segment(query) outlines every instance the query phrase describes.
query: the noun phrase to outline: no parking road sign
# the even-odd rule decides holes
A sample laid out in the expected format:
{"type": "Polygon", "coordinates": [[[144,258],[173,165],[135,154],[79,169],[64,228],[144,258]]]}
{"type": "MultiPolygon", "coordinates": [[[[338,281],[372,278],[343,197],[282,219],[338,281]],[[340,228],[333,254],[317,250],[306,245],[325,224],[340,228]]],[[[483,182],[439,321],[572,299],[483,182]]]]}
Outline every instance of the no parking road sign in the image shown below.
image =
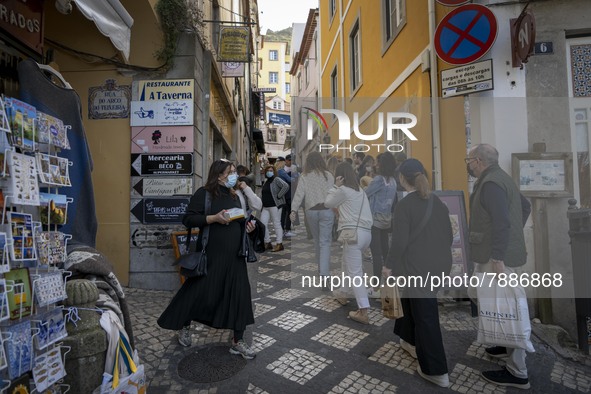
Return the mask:
{"type": "Polygon", "coordinates": [[[444,17],[437,27],[435,34],[434,44],[437,55],[444,61],[450,64],[457,65],[462,65],[470,63],[479,59],[488,52],[493,45],[497,35],[498,29],[497,21],[495,15],[487,7],[476,4],[469,4],[457,8],[444,17]]]}

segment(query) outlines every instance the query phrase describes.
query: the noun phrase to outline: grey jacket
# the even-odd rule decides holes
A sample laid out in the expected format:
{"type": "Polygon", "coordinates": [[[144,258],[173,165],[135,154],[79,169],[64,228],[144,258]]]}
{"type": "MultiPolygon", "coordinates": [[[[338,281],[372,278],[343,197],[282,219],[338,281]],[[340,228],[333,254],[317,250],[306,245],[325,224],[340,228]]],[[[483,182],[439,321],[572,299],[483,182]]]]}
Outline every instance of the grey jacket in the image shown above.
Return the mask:
{"type": "Polygon", "coordinates": [[[272,196],[275,203],[278,208],[283,206],[286,202],[285,197],[286,194],[289,190],[289,184],[279,177],[277,175],[272,182],[270,187],[272,196]]]}

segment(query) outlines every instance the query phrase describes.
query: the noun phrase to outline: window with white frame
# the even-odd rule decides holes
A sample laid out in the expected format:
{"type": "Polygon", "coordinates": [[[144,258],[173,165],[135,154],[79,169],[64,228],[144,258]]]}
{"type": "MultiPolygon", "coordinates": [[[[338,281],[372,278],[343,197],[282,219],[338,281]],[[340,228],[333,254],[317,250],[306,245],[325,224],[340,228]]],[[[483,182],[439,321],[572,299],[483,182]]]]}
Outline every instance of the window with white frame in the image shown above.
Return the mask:
{"type": "Polygon", "coordinates": [[[290,94],[291,92],[291,90],[290,83],[285,83],[285,92],[286,94],[290,94]]]}
{"type": "Polygon", "coordinates": [[[277,142],[277,130],[273,128],[269,128],[268,130],[267,128],[267,141],[270,142],[277,142]]]}
{"type": "Polygon", "coordinates": [[[338,103],[337,99],[338,95],[338,83],[337,72],[337,68],[336,65],[331,75],[330,80],[331,86],[330,84],[331,92],[331,100],[332,108],[336,110],[338,103]]]}
{"type": "Polygon", "coordinates": [[[269,53],[269,60],[272,61],[277,61],[278,59],[278,51],[276,50],[270,50],[269,53]]]}
{"type": "Polygon", "coordinates": [[[351,92],[357,89],[361,83],[361,38],[360,34],[359,21],[357,21],[354,26],[351,32],[349,37],[350,61],[350,76],[351,92]]]}
{"type": "Polygon", "coordinates": [[[306,88],[309,84],[310,80],[309,66],[309,62],[307,59],[304,63],[304,69],[306,88]]]}
{"type": "Polygon", "coordinates": [[[272,103],[273,110],[274,109],[279,110],[283,110],[283,105],[282,101],[278,100],[274,100],[272,103]]]}
{"type": "Polygon", "coordinates": [[[277,84],[278,82],[278,72],[269,72],[269,83],[272,84],[277,84]]]}
{"type": "Polygon", "coordinates": [[[399,33],[406,22],[406,5],[405,7],[406,0],[382,0],[383,22],[383,32],[384,42],[386,45],[392,42],[399,33]]]}
{"type": "Polygon", "coordinates": [[[329,0],[329,16],[331,20],[334,16],[336,11],[336,0],[329,0]]]}

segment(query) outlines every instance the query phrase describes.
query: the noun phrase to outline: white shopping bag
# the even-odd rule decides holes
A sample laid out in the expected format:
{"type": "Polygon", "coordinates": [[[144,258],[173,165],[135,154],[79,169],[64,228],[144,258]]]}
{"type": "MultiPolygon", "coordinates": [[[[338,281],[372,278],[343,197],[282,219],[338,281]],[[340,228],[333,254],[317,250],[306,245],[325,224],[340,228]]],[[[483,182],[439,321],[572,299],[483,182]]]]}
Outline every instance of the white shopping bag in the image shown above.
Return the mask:
{"type": "Polygon", "coordinates": [[[485,344],[515,348],[522,348],[529,352],[535,352],[530,339],[531,329],[526,294],[522,287],[499,286],[495,279],[477,288],[479,323],[477,341],[485,344]]]}

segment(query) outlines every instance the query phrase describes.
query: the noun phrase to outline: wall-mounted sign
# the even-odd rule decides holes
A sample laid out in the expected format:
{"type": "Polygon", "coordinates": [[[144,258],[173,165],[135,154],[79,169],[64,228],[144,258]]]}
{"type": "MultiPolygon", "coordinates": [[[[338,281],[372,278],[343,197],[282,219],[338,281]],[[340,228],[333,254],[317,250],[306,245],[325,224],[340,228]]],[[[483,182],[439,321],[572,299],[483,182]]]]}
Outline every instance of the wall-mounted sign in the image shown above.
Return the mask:
{"type": "Polygon", "coordinates": [[[264,87],[262,88],[252,88],[252,92],[265,93],[276,93],[276,88],[274,87],[264,87]]]}
{"type": "Polygon", "coordinates": [[[194,79],[179,79],[177,80],[147,80],[139,81],[139,101],[168,100],[194,100],[194,79]]]}
{"type": "Polygon", "coordinates": [[[572,197],[573,193],[573,158],[571,153],[512,153],[512,174],[513,178],[517,183],[522,194],[527,197],[547,198],[566,197],[572,197]]]}
{"type": "Polygon", "coordinates": [[[0,28],[8,33],[20,42],[41,55],[43,46],[43,0],[31,0],[27,1],[17,0],[3,0],[0,5],[0,28]]]}
{"type": "Polygon", "coordinates": [[[193,178],[175,177],[169,177],[167,178],[141,178],[132,188],[144,197],[159,197],[181,195],[193,195],[193,178]]]}
{"type": "Polygon", "coordinates": [[[534,50],[535,55],[540,55],[553,54],[553,42],[549,41],[550,42],[539,42],[535,43],[534,50]]]}
{"type": "Polygon", "coordinates": [[[168,223],[181,223],[189,203],[189,198],[167,198],[163,199],[151,198],[146,198],[132,203],[131,213],[140,221],[145,224],[168,223]]]}
{"type": "Polygon", "coordinates": [[[281,114],[270,112],[269,113],[269,122],[276,124],[282,124],[289,125],[291,124],[290,115],[281,114]]]}
{"type": "Polygon", "coordinates": [[[193,151],[194,134],[192,126],[145,126],[143,127],[132,127],[131,149],[131,153],[162,153],[166,152],[181,153],[189,153],[193,151]]]}
{"type": "Polygon", "coordinates": [[[227,62],[249,62],[249,42],[250,32],[248,27],[221,27],[219,37],[218,61],[227,62]]]}
{"type": "Polygon", "coordinates": [[[533,54],[535,43],[535,36],[536,32],[534,15],[529,12],[524,12],[516,19],[510,19],[512,54],[512,67],[520,67],[523,63],[527,63],[529,56],[533,54]]]}
{"type": "Polygon", "coordinates": [[[493,80],[492,59],[486,60],[468,65],[441,71],[441,76],[442,96],[445,98],[490,90],[494,88],[493,80]]]}
{"type": "Polygon", "coordinates": [[[245,71],[244,63],[238,62],[223,62],[222,65],[222,77],[243,77],[244,75],[244,69],[245,71]]]}
{"type": "Polygon", "coordinates": [[[489,51],[496,39],[498,28],[497,20],[493,12],[487,7],[477,4],[468,4],[456,8],[445,16],[437,26],[434,39],[434,47],[439,58],[448,63],[455,65],[462,65],[470,63],[479,59],[489,51]]]}
{"type": "Polygon", "coordinates": [[[131,112],[130,116],[131,122],[131,126],[153,126],[176,125],[193,125],[194,121],[193,117],[194,111],[194,105],[193,100],[176,100],[172,101],[131,101],[131,112]]]}
{"type": "Polygon", "coordinates": [[[88,115],[89,119],[105,119],[128,118],[129,116],[131,97],[131,85],[120,85],[119,87],[114,79],[107,79],[104,85],[96,87],[89,87],[88,108],[88,115]]]}
{"type": "Polygon", "coordinates": [[[162,175],[191,175],[193,172],[193,153],[185,153],[181,154],[131,154],[131,176],[137,176],[162,175]]]}

